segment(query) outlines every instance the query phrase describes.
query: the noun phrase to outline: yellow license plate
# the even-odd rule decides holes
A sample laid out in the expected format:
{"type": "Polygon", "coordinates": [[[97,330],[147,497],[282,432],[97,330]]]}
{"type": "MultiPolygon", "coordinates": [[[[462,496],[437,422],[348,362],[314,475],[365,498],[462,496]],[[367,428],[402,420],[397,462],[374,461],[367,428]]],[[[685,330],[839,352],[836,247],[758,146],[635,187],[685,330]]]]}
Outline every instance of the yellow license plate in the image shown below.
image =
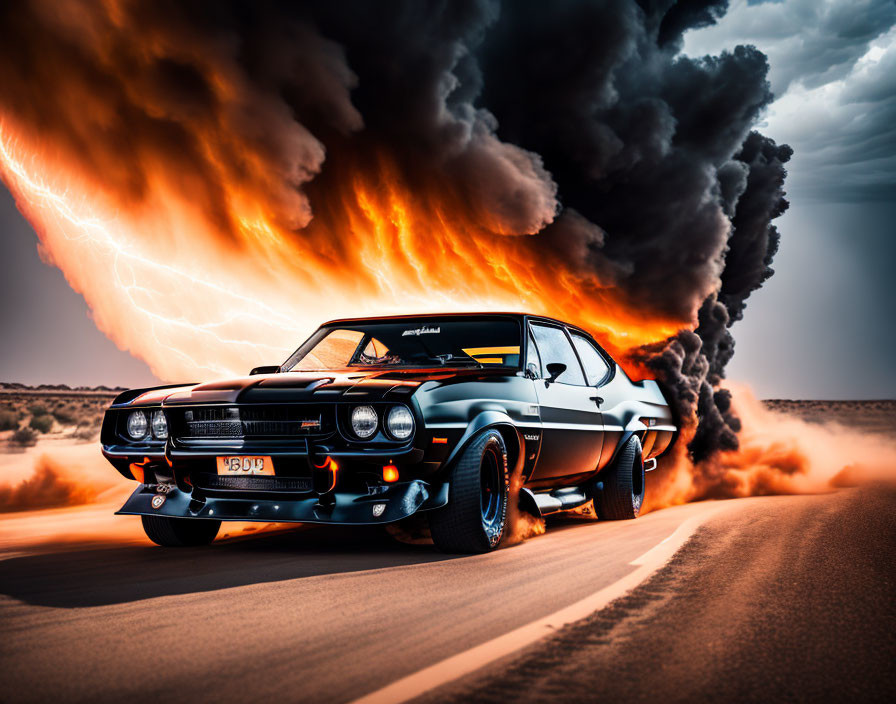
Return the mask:
{"type": "Polygon", "coordinates": [[[217,471],[218,475],[268,475],[273,476],[275,473],[271,456],[226,456],[224,457],[217,457],[217,471]]]}

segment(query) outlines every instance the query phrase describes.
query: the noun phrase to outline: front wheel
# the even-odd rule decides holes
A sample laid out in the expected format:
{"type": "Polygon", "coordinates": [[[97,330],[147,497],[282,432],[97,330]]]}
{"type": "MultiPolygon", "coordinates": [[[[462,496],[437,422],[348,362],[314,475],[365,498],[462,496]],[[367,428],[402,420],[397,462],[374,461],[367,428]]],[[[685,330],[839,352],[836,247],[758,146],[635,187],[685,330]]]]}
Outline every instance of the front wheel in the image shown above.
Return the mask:
{"type": "Polygon", "coordinates": [[[443,508],[429,512],[429,524],[433,542],[441,551],[449,553],[480,553],[487,552],[497,547],[504,533],[507,517],[509,480],[507,454],[502,436],[495,430],[486,430],[476,437],[464,450],[451,472],[449,503],[443,508]]]}
{"type": "Polygon", "coordinates": [[[619,452],[613,464],[602,472],[598,477],[595,489],[595,502],[598,518],[615,520],[636,518],[640,511],[645,493],[645,476],[640,439],[636,436],[632,436],[619,452]]]}
{"type": "Polygon", "coordinates": [[[160,546],[169,547],[182,547],[206,545],[211,543],[217,535],[221,524],[220,520],[179,518],[163,516],[145,516],[141,516],[144,531],[149,539],[160,546]]]}

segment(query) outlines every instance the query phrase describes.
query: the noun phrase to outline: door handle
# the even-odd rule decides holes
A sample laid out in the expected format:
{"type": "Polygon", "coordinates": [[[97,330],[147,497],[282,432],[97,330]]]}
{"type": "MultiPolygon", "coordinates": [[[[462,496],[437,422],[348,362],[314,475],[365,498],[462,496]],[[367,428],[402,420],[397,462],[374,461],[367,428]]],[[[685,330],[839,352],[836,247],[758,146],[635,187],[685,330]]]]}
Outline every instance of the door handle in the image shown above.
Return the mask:
{"type": "Polygon", "coordinates": [[[590,400],[594,401],[599,407],[604,401],[603,397],[597,396],[593,396],[595,397],[590,397],[590,400]]]}

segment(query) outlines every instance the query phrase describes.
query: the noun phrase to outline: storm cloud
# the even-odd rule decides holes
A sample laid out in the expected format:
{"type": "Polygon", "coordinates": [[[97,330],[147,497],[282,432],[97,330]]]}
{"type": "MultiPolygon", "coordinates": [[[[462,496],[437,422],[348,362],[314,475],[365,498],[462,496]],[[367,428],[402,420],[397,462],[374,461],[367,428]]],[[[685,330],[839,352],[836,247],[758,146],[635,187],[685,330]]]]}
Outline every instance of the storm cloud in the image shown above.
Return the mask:
{"type": "Polygon", "coordinates": [[[753,44],[770,58],[769,82],[777,100],[768,112],[765,131],[794,146],[797,156],[792,165],[791,190],[801,198],[825,201],[889,201],[896,195],[896,4],[890,0],[786,0],[782,2],[737,3],[717,24],[688,34],[683,46],[686,54],[700,57],[736,43],[753,44]]]}

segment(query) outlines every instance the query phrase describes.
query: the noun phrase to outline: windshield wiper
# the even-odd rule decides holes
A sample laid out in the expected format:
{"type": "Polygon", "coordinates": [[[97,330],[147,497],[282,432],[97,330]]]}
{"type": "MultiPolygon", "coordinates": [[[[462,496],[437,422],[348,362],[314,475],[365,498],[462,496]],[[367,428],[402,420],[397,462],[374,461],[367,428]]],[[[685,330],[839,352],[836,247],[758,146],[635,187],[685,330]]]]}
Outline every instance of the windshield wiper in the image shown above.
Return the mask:
{"type": "Polygon", "coordinates": [[[450,354],[438,355],[439,358],[444,360],[442,364],[446,365],[450,363],[454,364],[465,365],[473,364],[480,368],[484,368],[484,365],[473,357],[465,353],[462,355],[454,355],[450,354]]]}
{"type": "Polygon", "coordinates": [[[445,366],[449,364],[461,364],[465,365],[474,364],[479,368],[483,368],[483,364],[471,356],[465,353],[461,355],[455,355],[450,353],[440,354],[434,354],[424,341],[418,337],[417,340],[423,349],[426,357],[432,361],[438,362],[440,366],[445,366]]]}

